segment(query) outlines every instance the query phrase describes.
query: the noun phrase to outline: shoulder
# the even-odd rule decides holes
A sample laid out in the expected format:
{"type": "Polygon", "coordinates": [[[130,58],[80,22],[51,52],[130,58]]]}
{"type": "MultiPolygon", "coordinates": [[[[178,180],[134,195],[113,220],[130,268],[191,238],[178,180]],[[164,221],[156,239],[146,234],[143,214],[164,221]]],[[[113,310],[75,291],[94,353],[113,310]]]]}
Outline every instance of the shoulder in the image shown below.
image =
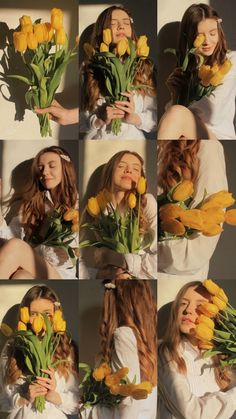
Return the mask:
{"type": "Polygon", "coordinates": [[[200,159],[201,160],[203,158],[208,158],[209,161],[210,159],[209,160],[210,155],[212,158],[212,154],[218,154],[223,156],[224,155],[224,151],[223,146],[220,141],[216,140],[200,140],[200,147],[198,152],[198,156],[200,159]]]}
{"type": "Polygon", "coordinates": [[[227,52],[227,57],[230,61],[231,59],[232,64],[236,65],[236,51],[231,51],[231,50],[227,52]]]}
{"type": "Polygon", "coordinates": [[[117,328],[114,333],[114,341],[115,345],[124,343],[124,344],[133,346],[137,347],[137,343],[135,335],[132,328],[131,328],[127,326],[122,326],[118,328],[117,328]]]}
{"type": "Polygon", "coordinates": [[[157,202],[155,198],[152,194],[148,193],[147,192],[145,196],[146,198],[146,205],[144,209],[145,215],[148,217],[146,218],[151,218],[157,214],[157,202]]]}

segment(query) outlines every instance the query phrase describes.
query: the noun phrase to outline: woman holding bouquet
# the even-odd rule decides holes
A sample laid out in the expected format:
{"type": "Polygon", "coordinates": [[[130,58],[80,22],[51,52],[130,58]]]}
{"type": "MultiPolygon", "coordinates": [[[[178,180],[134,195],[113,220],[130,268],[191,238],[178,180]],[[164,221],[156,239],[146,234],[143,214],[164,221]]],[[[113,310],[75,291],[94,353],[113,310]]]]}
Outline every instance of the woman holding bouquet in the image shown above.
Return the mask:
{"type": "Polygon", "coordinates": [[[159,348],[158,373],[159,373],[158,384],[159,389],[158,400],[158,413],[160,418],[165,419],[189,418],[194,419],[230,419],[236,410],[235,395],[236,397],[236,387],[232,387],[230,376],[227,372],[220,369],[218,357],[204,359],[199,344],[199,340],[195,337],[194,330],[196,327],[198,317],[200,313],[199,309],[201,304],[207,303],[212,300],[210,295],[201,282],[196,281],[186,284],[181,288],[172,304],[168,325],[164,336],[159,348]]]}
{"type": "MultiPolygon", "coordinates": [[[[76,279],[76,267],[73,267],[70,259],[66,251],[61,247],[40,245],[40,240],[35,240],[39,245],[35,246],[34,240],[44,236],[48,226],[47,214],[51,214],[54,209],[58,209],[62,215],[68,210],[77,207],[78,193],[76,187],[76,176],[74,166],[68,153],[60,147],[54,146],[50,146],[40,151],[34,159],[32,165],[32,176],[25,185],[23,191],[15,192],[8,202],[8,206],[11,211],[9,213],[11,217],[8,225],[1,215],[0,237],[6,240],[0,249],[0,278],[3,279],[76,279]]],[[[74,246],[77,246],[77,233],[71,233],[74,238],[74,246]]]]}
{"type": "MultiPolygon", "coordinates": [[[[88,125],[86,139],[134,139],[145,138],[144,132],[148,133],[156,129],[156,91],[154,71],[154,65],[147,57],[149,49],[146,44],[146,50],[138,61],[135,73],[134,79],[131,83],[131,87],[126,91],[119,92],[119,100],[109,101],[109,93],[107,89],[106,73],[102,77],[98,70],[94,67],[91,58],[84,65],[82,71],[83,86],[82,91],[82,110],[84,110],[87,116],[88,125]],[[113,120],[121,120],[120,128],[115,133],[112,127],[113,120]]],[[[111,6],[103,11],[99,16],[95,25],[90,48],[94,48],[95,51],[101,51],[101,46],[104,45],[104,30],[110,30],[111,38],[105,42],[109,44],[105,50],[113,52],[120,41],[130,39],[137,41],[134,29],[133,20],[129,12],[122,6],[111,6]]],[[[125,60],[128,56],[128,52],[119,58],[119,64],[125,65],[125,60]]],[[[116,81],[116,88],[119,89],[118,81],[116,81]]],[[[114,55],[114,63],[117,58],[114,55]]]]}
{"type": "MultiPolygon", "coordinates": [[[[68,414],[76,414],[78,411],[78,381],[76,363],[75,349],[65,331],[59,333],[59,340],[52,358],[51,365],[55,362],[60,361],[54,367],[49,365],[47,369],[42,371],[42,376],[33,377],[33,381],[26,380],[31,374],[26,359],[26,355],[21,348],[15,346],[14,337],[10,338],[1,355],[1,392],[0,399],[1,411],[10,412],[7,419],[22,418],[26,419],[37,418],[48,419],[55,418],[60,419],[67,418],[68,414]],[[45,405],[42,412],[37,410],[37,405],[36,398],[41,396],[45,398],[45,405]]],[[[47,315],[49,319],[53,319],[55,313],[62,315],[62,308],[59,299],[53,290],[43,285],[37,285],[27,291],[20,305],[18,330],[30,330],[31,327],[34,332],[37,325],[33,322],[38,317],[47,315]],[[22,323],[25,324],[25,329],[22,328],[22,323]]],[[[38,342],[40,338],[38,334],[35,338],[38,342]]],[[[40,336],[43,338],[43,332],[40,336]]]]}
{"type": "MultiPolygon", "coordinates": [[[[141,245],[139,251],[135,253],[122,253],[112,250],[106,246],[98,247],[91,246],[84,249],[81,252],[82,257],[80,261],[80,279],[127,279],[133,277],[140,279],[155,279],[157,272],[157,204],[155,198],[150,194],[146,192],[146,185],[142,193],[140,202],[139,231],[141,242],[147,240],[144,250],[141,245]]],[[[111,195],[111,204],[114,209],[118,210],[120,214],[125,215],[129,207],[128,199],[131,192],[139,194],[136,192],[138,182],[141,176],[145,179],[144,168],[144,162],[142,158],[138,153],[124,150],[114,154],[104,167],[100,183],[99,191],[106,189],[111,195]]],[[[82,228],[80,236],[82,241],[85,239],[97,240],[96,231],[94,235],[94,229],[82,228]]],[[[96,223],[96,218],[90,216],[86,213],[83,220],[91,221],[92,225],[96,223]]],[[[127,241],[131,241],[132,237],[127,237],[127,241]]],[[[106,217],[106,209],[104,213],[106,217]]],[[[114,239],[111,235],[110,239],[114,239]]]]}
{"type": "MultiPolygon", "coordinates": [[[[180,31],[178,48],[179,54],[179,63],[183,63],[187,50],[197,45],[197,53],[190,54],[188,66],[185,71],[180,67],[176,68],[167,81],[172,97],[172,104],[160,120],[158,135],[158,139],[177,139],[182,136],[191,139],[201,138],[204,139],[236,139],[234,124],[236,88],[236,53],[233,51],[228,51],[225,36],[222,27],[222,20],[211,6],[202,3],[191,5],[184,14],[180,27],[180,31]],[[200,80],[199,61],[199,55],[204,58],[205,70],[209,70],[209,65],[211,68],[212,84],[214,91],[209,95],[204,95],[189,103],[187,99],[191,86],[192,80],[200,80]],[[201,41],[200,38],[196,39],[198,35],[202,36],[201,41]]],[[[202,79],[204,87],[208,87],[211,83],[202,79]]]]}
{"type": "MultiPolygon", "coordinates": [[[[221,143],[217,141],[180,139],[180,140],[159,141],[158,160],[158,195],[168,192],[174,185],[183,180],[189,180],[193,182],[194,189],[193,198],[193,208],[201,202],[206,191],[208,195],[219,191],[228,189],[227,184],[224,153],[221,143]]],[[[208,276],[209,264],[220,236],[205,237],[202,233],[195,232],[189,239],[185,238],[181,238],[178,240],[169,240],[159,241],[158,246],[158,278],[163,278],[167,279],[176,278],[184,279],[187,281],[204,279],[208,276]]]]}
{"type": "Polygon", "coordinates": [[[152,391],[145,400],[136,400],[130,397],[124,398],[119,405],[109,408],[98,405],[93,406],[91,410],[83,409],[81,413],[83,419],[156,419],[157,391],[157,359],[156,322],[156,306],[149,281],[112,280],[114,281],[104,281],[104,296],[100,329],[101,343],[101,358],[111,366],[112,371],[125,367],[129,368],[128,377],[131,382],[136,378],[136,385],[142,381],[148,381],[152,386],[152,391]]]}

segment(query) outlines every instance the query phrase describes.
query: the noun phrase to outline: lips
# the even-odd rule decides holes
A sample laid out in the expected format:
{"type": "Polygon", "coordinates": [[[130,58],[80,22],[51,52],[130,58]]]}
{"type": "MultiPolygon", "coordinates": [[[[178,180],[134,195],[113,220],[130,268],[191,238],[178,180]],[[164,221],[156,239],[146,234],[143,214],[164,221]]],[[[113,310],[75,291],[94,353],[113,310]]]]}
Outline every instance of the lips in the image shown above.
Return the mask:
{"type": "Polygon", "coordinates": [[[191,319],[186,317],[182,317],[181,319],[181,323],[184,324],[188,324],[195,325],[195,322],[191,319]]]}
{"type": "Polygon", "coordinates": [[[132,181],[132,178],[128,176],[122,176],[121,179],[123,180],[132,181]]]}
{"type": "Polygon", "coordinates": [[[121,37],[125,37],[125,33],[119,33],[116,35],[119,39],[119,37],[123,38],[121,37]]]}

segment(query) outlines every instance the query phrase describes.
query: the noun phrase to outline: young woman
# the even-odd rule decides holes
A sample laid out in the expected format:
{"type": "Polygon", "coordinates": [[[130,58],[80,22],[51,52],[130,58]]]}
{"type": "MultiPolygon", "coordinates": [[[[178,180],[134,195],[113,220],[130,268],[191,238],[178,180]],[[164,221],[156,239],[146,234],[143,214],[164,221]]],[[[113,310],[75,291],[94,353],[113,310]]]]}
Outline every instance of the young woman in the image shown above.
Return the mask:
{"type": "Polygon", "coordinates": [[[182,287],[172,305],[167,329],[159,348],[158,376],[158,408],[158,414],[161,419],[207,419],[230,419],[236,409],[235,397],[236,393],[236,387],[229,389],[230,383],[230,379],[219,367],[219,361],[215,358],[208,358],[204,359],[200,350],[197,345],[197,341],[193,334],[193,329],[195,328],[198,315],[198,306],[202,303],[210,301],[210,295],[198,280],[187,284],[182,287]]]}
{"type": "MultiPolygon", "coordinates": [[[[66,362],[59,363],[55,368],[51,367],[44,371],[48,374],[48,378],[36,377],[35,383],[28,384],[25,378],[29,373],[25,360],[21,352],[14,345],[14,338],[10,339],[3,351],[1,355],[1,392],[0,399],[1,410],[9,413],[8,419],[22,418],[26,419],[37,418],[48,419],[55,418],[60,419],[67,418],[67,414],[76,414],[78,411],[78,383],[75,350],[66,333],[60,335],[60,340],[54,355],[54,360],[65,360],[66,362]],[[46,400],[45,410],[41,413],[37,412],[34,407],[35,396],[44,396],[46,400]]],[[[29,311],[29,323],[33,323],[34,318],[39,314],[46,314],[51,317],[58,309],[62,310],[60,302],[57,296],[53,290],[43,285],[37,285],[28,290],[19,307],[28,307],[29,311]]]]}
{"type": "Polygon", "coordinates": [[[99,406],[94,406],[90,411],[82,410],[82,418],[97,419],[155,419],[156,415],[157,393],[156,389],[157,381],[157,359],[156,326],[156,308],[149,281],[116,280],[111,282],[104,281],[104,297],[100,330],[101,342],[101,359],[109,363],[114,371],[122,367],[129,367],[128,378],[132,381],[136,376],[136,385],[142,381],[149,381],[153,387],[152,393],[144,400],[137,400],[126,398],[121,402],[119,406],[110,409],[99,406]]]}
{"type": "MultiPolygon", "coordinates": [[[[24,191],[15,192],[8,203],[9,208],[15,213],[8,225],[1,215],[0,237],[4,239],[8,239],[0,249],[0,279],[67,279],[76,279],[76,268],[72,266],[71,262],[67,254],[62,248],[50,247],[44,245],[40,245],[34,248],[30,245],[33,234],[40,234],[40,228],[43,228],[43,221],[46,215],[56,208],[61,210],[64,214],[68,209],[77,207],[78,195],[76,187],[76,176],[74,166],[68,153],[60,147],[55,146],[51,146],[40,151],[34,159],[32,165],[32,176],[26,183],[24,191]]],[[[75,248],[77,240],[77,234],[75,234],[75,248]]]]}
{"type": "MultiPolygon", "coordinates": [[[[150,132],[156,129],[156,92],[154,76],[154,67],[152,62],[147,58],[140,61],[134,81],[135,85],[143,85],[140,89],[122,92],[127,101],[116,101],[114,107],[106,103],[104,87],[93,69],[89,61],[84,63],[82,70],[82,108],[86,113],[88,120],[88,125],[86,139],[114,139],[123,138],[134,139],[145,138],[144,132],[150,132]],[[111,123],[114,118],[119,118],[122,120],[121,131],[117,136],[111,132],[111,123]]],[[[91,43],[95,50],[99,50],[100,45],[103,39],[103,30],[110,28],[112,35],[112,42],[111,46],[114,48],[118,42],[126,37],[136,40],[137,39],[134,31],[133,20],[129,12],[122,6],[111,6],[103,11],[99,16],[96,22],[93,33],[91,43]]]]}
{"type": "MultiPolygon", "coordinates": [[[[83,249],[82,254],[79,277],[81,279],[95,278],[100,279],[126,279],[132,276],[138,279],[155,279],[157,274],[157,206],[155,198],[149,193],[142,194],[141,203],[140,234],[151,232],[150,246],[144,250],[140,250],[139,254],[133,254],[129,253],[125,254],[115,252],[105,247],[98,248],[92,247],[83,249]],[[84,263],[88,269],[84,271],[84,263]]],[[[134,191],[140,176],[144,176],[143,159],[138,153],[124,150],[115,154],[108,162],[104,168],[101,179],[101,184],[99,190],[107,189],[112,195],[112,205],[123,214],[127,209],[127,199],[130,192],[134,191]]],[[[81,229],[81,240],[88,238],[88,229],[81,229]]],[[[89,221],[93,220],[91,216],[89,221]]],[[[91,238],[95,239],[95,235],[91,238]]]]}
{"type": "MultiPolygon", "coordinates": [[[[216,141],[200,140],[191,140],[182,139],[170,141],[159,141],[158,160],[158,195],[169,190],[177,183],[185,179],[191,180],[194,185],[193,207],[202,201],[205,189],[209,195],[222,190],[227,190],[227,183],[224,154],[223,148],[220,142],[216,141]]],[[[209,263],[220,236],[206,237],[200,233],[196,233],[189,239],[183,238],[179,240],[166,240],[158,243],[158,278],[164,278],[168,279],[175,278],[185,279],[187,282],[195,279],[204,280],[207,276],[209,268],[209,263]]]]}
{"type": "Polygon", "coordinates": [[[180,27],[179,43],[178,48],[180,55],[180,62],[183,62],[187,49],[192,47],[195,39],[200,34],[204,35],[204,41],[198,51],[205,59],[205,64],[211,66],[216,65],[220,66],[229,60],[232,66],[229,71],[225,74],[221,84],[216,87],[212,94],[203,97],[199,100],[192,103],[188,109],[181,105],[186,99],[190,77],[197,76],[198,70],[198,60],[195,55],[191,56],[189,65],[187,71],[182,72],[180,68],[176,68],[169,78],[167,83],[172,95],[173,106],[169,108],[160,121],[158,136],[159,139],[177,139],[183,135],[190,139],[202,138],[203,139],[236,139],[234,124],[236,88],[236,53],[227,50],[226,40],[222,27],[222,21],[215,10],[211,6],[201,3],[191,5],[184,14],[180,27]],[[180,105],[175,104],[178,96],[180,105]]]}

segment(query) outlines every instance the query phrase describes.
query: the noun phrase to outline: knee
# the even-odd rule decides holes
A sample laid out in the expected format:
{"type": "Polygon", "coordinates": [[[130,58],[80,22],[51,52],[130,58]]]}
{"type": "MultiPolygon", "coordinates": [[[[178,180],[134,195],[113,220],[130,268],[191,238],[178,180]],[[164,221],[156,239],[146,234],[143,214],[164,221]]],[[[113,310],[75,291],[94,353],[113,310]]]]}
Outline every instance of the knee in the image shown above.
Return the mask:
{"type": "Polygon", "coordinates": [[[32,275],[32,274],[27,271],[26,271],[23,269],[18,269],[11,277],[11,279],[25,279],[23,280],[30,279],[35,279],[32,275]]]}
{"type": "Polygon", "coordinates": [[[18,252],[23,251],[24,245],[25,244],[21,239],[15,238],[11,238],[13,239],[10,239],[5,243],[4,248],[11,256],[16,255],[18,252]]]}
{"type": "Polygon", "coordinates": [[[167,112],[170,118],[178,120],[181,118],[182,119],[188,117],[191,113],[191,111],[187,108],[181,105],[174,105],[170,107],[167,112]]]}

